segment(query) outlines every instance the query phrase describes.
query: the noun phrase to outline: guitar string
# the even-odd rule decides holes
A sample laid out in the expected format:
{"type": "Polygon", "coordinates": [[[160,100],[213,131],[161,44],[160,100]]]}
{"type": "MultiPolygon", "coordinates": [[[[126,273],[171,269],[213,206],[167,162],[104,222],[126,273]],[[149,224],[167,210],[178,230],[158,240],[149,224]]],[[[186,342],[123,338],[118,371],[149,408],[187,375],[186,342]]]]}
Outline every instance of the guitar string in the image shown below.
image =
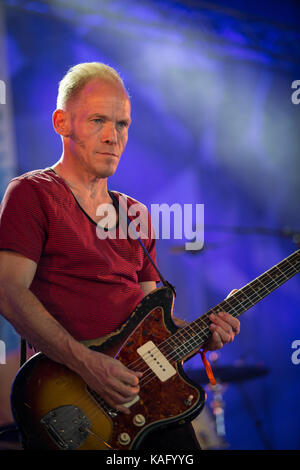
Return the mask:
{"type": "MultiPolygon", "coordinates": [[[[201,341],[207,339],[207,329],[209,329],[208,325],[205,325],[205,328],[201,330],[190,338],[190,341],[187,341],[184,345],[186,348],[186,344],[191,345],[188,343],[196,342],[200,337],[201,341]]],[[[136,371],[142,368],[133,369],[133,363],[135,368],[138,364],[139,361],[143,365],[147,365],[143,358],[139,358],[139,359],[128,364],[126,367],[130,368],[136,371]]],[[[167,355],[166,359],[172,359],[176,360],[175,358],[177,354],[183,352],[179,350],[182,349],[182,345],[177,345],[177,348],[172,350],[171,354],[175,353],[175,357],[172,358],[170,355],[167,355]]],[[[174,335],[173,335],[158,345],[160,351],[164,351],[164,346],[169,345],[169,340],[172,340],[174,335]]],[[[245,299],[247,301],[241,302],[237,299],[239,305],[244,308],[243,302],[244,303],[248,301],[252,300],[253,295],[245,299]]],[[[237,307],[230,306],[233,311],[234,309],[233,317],[235,313],[237,316],[241,314],[237,311],[235,311],[237,307]]],[[[144,375],[140,381],[141,385],[145,380],[149,378],[149,375],[144,375]]],[[[147,366],[144,372],[149,371],[151,375],[152,369],[147,366]]],[[[264,286],[267,290],[267,286],[273,283],[278,283],[272,279],[272,282],[264,286]]],[[[203,322],[203,317],[208,314],[204,314],[199,320],[203,322]]],[[[195,350],[201,345],[199,344],[195,344],[195,350]]],[[[186,331],[190,326],[189,324],[185,329],[186,331]]],[[[286,275],[281,272],[281,277],[286,275]]],[[[175,333],[180,333],[180,330],[175,333]]],[[[278,288],[279,286],[282,284],[278,284],[278,288]]],[[[208,312],[210,312],[214,309],[212,309],[208,312]]],[[[193,351],[187,351],[190,353],[193,351]]],[[[298,272],[296,270],[295,274],[298,272]]],[[[265,294],[262,298],[266,296],[265,294]]],[[[232,299],[232,295],[231,297],[230,301],[232,299]]],[[[193,327],[190,328],[193,330],[193,327]]]]}
{"type": "MultiPolygon", "coordinates": [[[[214,312],[215,309],[220,307],[216,306],[208,311],[208,312],[201,317],[185,327],[185,328],[177,330],[177,332],[171,336],[167,338],[164,342],[159,345],[160,351],[163,351],[162,346],[171,339],[178,339],[177,336],[182,337],[186,333],[191,333],[193,337],[187,338],[186,342],[183,345],[183,347],[190,346],[188,339],[190,339],[192,343],[198,340],[199,335],[201,340],[206,339],[201,337],[201,334],[203,334],[203,328],[197,333],[193,335],[194,332],[193,327],[199,327],[198,323],[202,322],[206,325],[204,329],[208,328],[208,325],[204,322],[210,319],[207,316],[214,312]]],[[[253,298],[257,298],[258,295],[261,299],[273,291],[269,291],[262,296],[256,293],[247,296],[246,291],[245,294],[246,300],[241,301],[236,297],[232,296],[229,298],[224,300],[222,303],[230,303],[230,301],[236,300],[240,306],[244,309],[243,303],[252,302],[253,298]]],[[[267,291],[269,286],[276,283],[275,289],[283,284],[278,284],[274,278],[267,284],[263,284],[263,289],[264,287],[267,291]]],[[[136,367],[139,363],[144,362],[139,358],[126,366],[130,368],[136,367]]],[[[237,306],[230,305],[230,308],[227,310],[233,310],[234,313],[232,315],[236,314],[238,317],[241,313],[236,310],[237,306]]],[[[285,282],[284,278],[287,275],[280,270],[279,269],[282,280],[278,281],[283,283],[285,282]]],[[[243,288],[251,291],[254,288],[248,285],[243,288]]],[[[257,281],[262,282],[257,277],[253,282],[257,281]]],[[[295,275],[299,272],[292,266],[292,269],[296,270],[295,275]]],[[[182,345],[182,341],[181,343],[176,349],[180,348],[182,345]]],[[[153,350],[149,351],[150,355],[154,350],[154,347],[153,350]]],[[[236,294],[241,293],[241,290],[236,293],[236,294]]],[[[195,344],[195,348],[197,348],[198,344],[195,344]]],[[[136,371],[140,369],[132,369],[136,371]]],[[[187,351],[190,353],[193,351],[187,351]]]]}
{"type": "MultiPolygon", "coordinates": [[[[152,377],[147,376],[143,377],[142,376],[140,387],[144,386],[147,384],[156,377],[156,376],[150,368],[147,369],[150,370],[150,376],[152,375],[152,377]],[[146,382],[142,379],[146,379],[146,378],[148,379],[146,382]]],[[[94,405],[93,400],[89,401],[89,395],[87,398],[85,391],[83,397],[78,403],[77,403],[79,407],[79,403],[82,403],[83,401],[87,401],[87,400],[92,403],[91,404],[94,408],[94,405]]],[[[293,274],[297,274],[298,272],[292,265],[292,270],[293,268],[296,272],[293,274]]],[[[240,305],[244,308],[243,303],[238,301],[240,305]]],[[[281,276],[285,276],[286,278],[286,275],[280,271],[281,272],[281,276]]],[[[233,312],[236,313],[237,315],[241,315],[240,314],[239,312],[233,312]]],[[[175,349],[174,351],[177,356],[178,353],[175,349]]],[[[95,392],[98,397],[102,400],[100,396],[95,392]]],[[[251,297],[247,297],[246,301],[250,299],[251,297]]],[[[261,298],[263,298],[268,294],[266,294],[261,298]]],[[[198,333],[198,337],[200,332],[200,334],[201,336],[201,331],[198,333]]],[[[272,283],[277,281],[273,281],[272,279],[272,283]]],[[[281,285],[283,284],[279,284],[278,287],[281,285]]],[[[96,399],[97,403],[98,405],[98,401],[96,399]]],[[[269,286],[271,283],[268,284],[268,285],[269,286]]],[[[68,383],[65,385],[69,385],[68,383]]],[[[65,410],[66,412],[69,410],[65,410]]],[[[207,326],[205,329],[208,328],[207,326]]],[[[289,274],[289,272],[286,273],[289,274]]],[[[268,288],[265,286],[264,286],[264,287],[268,288]]],[[[236,308],[235,306],[234,310],[236,308]]],[[[108,406],[111,408],[109,405],[108,406]]],[[[281,282],[280,280],[279,282],[281,282]]],[[[285,282],[284,280],[283,282],[285,282]]],[[[247,287],[246,285],[245,287],[247,287]]],[[[248,308],[247,306],[246,308],[248,308]]],[[[200,318],[202,318],[201,316],[200,318]]],[[[193,337],[192,339],[194,339],[193,337]]],[[[290,272],[290,269],[289,270],[290,272]]],[[[100,438],[101,440],[101,437],[100,438]]]]}
{"type": "MultiPolygon", "coordinates": [[[[207,339],[207,329],[209,332],[209,326],[204,323],[205,327],[198,332],[196,334],[192,334],[193,331],[194,333],[193,326],[188,325],[185,329],[185,333],[189,329],[191,329],[192,337],[187,340],[183,345],[176,345],[177,347],[171,351],[171,355],[175,353],[175,356],[171,357],[170,354],[166,355],[166,358],[172,360],[176,360],[176,355],[179,355],[179,359],[181,352],[187,353],[182,348],[186,348],[192,344],[193,348],[191,351],[189,348],[188,353],[191,354],[194,349],[200,348],[199,339],[202,341],[207,339]]],[[[139,359],[128,364],[127,367],[135,371],[142,369],[139,366],[137,369],[133,368],[139,365],[148,366],[145,360],[144,362],[145,355],[144,358],[139,358],[139,359]]],[[[179,333],[179,337],[182,337],[180,329],[173,336],[169,337],[164,341],[158,345],[159,351],[164,352],[165,346],[170,346],[170,338],[172,342],[175,335],[179,333]]],[[[235,298],[240,306],[244,309],[244,303],[252,301],[253,293],[250,297],[246,295],[246,300],[242,302],[235,298]]],[[[291,272],[290,267],[288,272],[284,273],[278,268],[280,272],[281,279],[276,278],[280,282],[284,282],[284,277],[291,272]]],[[[270,284],[263,284],[263,288],[267,290],[270,285],[276,283],[278,288],[280,285],[276,281],[272,279],[270,284]]],[[[240,312],[236,311],[237,306],[231,306],[231,310],[233,310],[233,316],[236,314],[238,317],[240,314],[240,312]]],[[[155,375],[150,367],[146,368],[143,372],[149,372],[150,376],[155,375]]],[[[144,380],[149,378],[149,374],[144,376],[140,380],[140,384],[142,384],[146,381],[144,380]]],[[[208,319],[206,318],[204,321],[203,317],[207,316],[207,313],[198,319],[203,322],[208,319]]],[[[257,296],[264,298],[268,293],[261,296],[255,293],[254,297],[256,298],[257,296]]],[[[292,265],[292,269],[294,269],[296,275],[297,271],[292,265]]],[[[199,328],[199,324],[195,325],[199,328]]],[[[246,286],[247,290],[250,287],[246,286]]],[[[212,308],[209,312],[213,311],[212,308]]],[[[230,301],[233,298],[229,298],[230,301]]],[[[250,307],[245,307],[248,308],[250,307]]],[[[151,355],[151,350],[150,353],[151,355]]]]}
{"type": "MultiPolygon", "coordinates": [[[[193,350],[192,351],[189,349],[191,345],[196,349],[200,347],[199,340],[203,341],[206,340],[210,331],[209,326],[204,322],[208,320],[207,316],[208,312],[199,318],[201,319],[196,320],[197,324],[193,322],[185,328],[183,333],[180,329],[173,335],[169,337],[164,341],[158,345],[161,352],[165,353],[165,349],[172,346],[171,342],[175,342],[176,348],[171,350],[171,354],[180,355],[181,352],[191,354],[193,350]],[[185,342],[180,344],[181,345],[176,344],[176,339],[177,340],[183,337],[184,333],[192,334],[191,336],[187,341],[184,337],[185,342]],[[194,327],[200,328],[202,322],[202,329],[195,334],[194,327]],[[184,352],[184,348],[189,350],[184,352]],[[203,329],[203,322],[205,326],[203,329]]],[[[154,357],[155,347],[152,350],[148,351],[147,355],[139,358],[126,366],[135,371],[140,371],[144,373],[143,377],[140,380],[140,384],[145,383],[145,380],[152,376],[152,371],[151,367],[146,366],[151,364],[149,364],[149,360],[153,355],[154,359],[150,362],[155,362],[156,358],[154,357]]],[[[282,278],[283,275],[283,283],[285,280],[286,274],[282,272],[278,266],[273,267],[278,269],[282,278]]],[[[241,314],[237,311],[236,313],[236,307],[230,305],[230,310],[234,310],[232,315],[236,314],[238,316],[241,314]]],[[[271,279],[271,281],[268,285],[276,283],[278,287],[281,285],[276,282],[276,279],[271,279]]],[[[289,270],[295,270],[295,275],[298,271],[287,261],[291,266],[289,266],[289,270]]],[[[237,300],[238,304],[244,308],[243,302],[241,302],[235,296],[235,300],[237,300]]],[[[252,301],[253,293],[250,297],[246,295],[246,301],[252,301]]],[[[170,358],[171,359],[177,360],[174,357],[172,358],[169,354],[165,355],[166,359],[170,358]]],[[[249,285],[243,287],[249,290],[253,288],[249,285]]],[[[260,283],[262,281],[258,278],[251,282],[252,285],[257,279],[260,283]]],[[[262,282],[264,288],[268,290],[266,285],[262,282]]],[[[260,296],[256,293],[254,293],[254,297],[260,296]]],[[[209,314],[213,311],[215,309],[210,309],[209,314]]],[[[263,298],[267,295],[265,295],[260,298],[263,298]]],[[[233,300],[232,295],[230,300],[233,300]]],[[[270,269],[268,273],[271,271],[270,269]]],[[[267,274],[269,277],[271,276],[267,274]]],[[[226,302],[226,300],[222,302],[226,302]]]]}
{"type": "MultiPolygon", "coordinates": [[[[246,310],[252,306],[251,303],[253,298],[257,298],[257,296],[261,297],[261,299],[265,297],[270,293],[273,291],[268,291],[268,287],[270,287],[270,285],[274,285],[274,281],[276,284],[275,289],[283,284],[278,284],[278,282],[272,279],[267,285],[263,284],[263,288],[265,288],[268,292],[265,293],[262,297],[255,292],[253,296],[253,294],[249,296],[245,295],[243,296],[247,299],[241,302],[239,299],[235,298],[238,302],[239,306],[242,306],[243,310],[242,312],[234,311],[237,307],[236,305],[235,307],[231,305],[231,310],[234,310],[233,316],[237,315],[238,316],[245,311],[245,307],[244,303],[246,303],[250,301],[250,306],[246,306],[246,310]]],[[[191,350],[188,350],[188,354],[192,354],[193,350],[198,348],[202,345],[200,343],[193,344],[196,340],[197,342],[199,337],[201,340],[206,339],[206,331],[203,339],[202,335],[204,331],[203,332],[203,328],[200,332],[190,338],[190,344],[188,339],[188,341],[187,341],[183,344],[183,349],[181,344],[175,349],[175,354],[178,354],[184,352],[184,355],[186,355],[186,351],[183,350],[184,346],[186,349],[188,344],[189,348],[191,345],[195,347],[191,350]],[[181,347],[183,351],[179,351],[181,347]]],[[[281,278],[280,280],[277,277],[277,281],[283,283],[285,282],[284,277],[286,277],[286,274],[290,275],[291,271],[290,267],[289,270],[284,273],[278,268],[280,272],[280,276],[281,278]]],[[[231,296],[231,297],[224,301],[223,302],[227,303],[231,301],[233,296],[231,296]]],[[[296,275],[298,272],[292,265],[292,270],[294,270],[296,275]]],[[[253,287],[247,285],[245,288],[250,289],[248,288],[253,289],[253,287]]],[[[174,335],[173,335],[165,341],[165,342],[174,337],[174,335]]],[[[144,381],[142,380],[146,378],[149,376],[143,376],[141,380],[144,381]]],[[[205,330],[210,328],[207,325],[204,329],[205,330]]],[[[126,366],[132,368],[132,364],[130,364],[126,366]]],[[[177,361],[180,357],[180,354],[177,359],[172,358],[177,361]]],[[[189,326],[184,329],[185,331],[187,330],[189,326]]],[[[213,312],[212,308],[209,312],[213,312]]],[[[196,320],[196,322],[202,318],[201,316],[200,319],[196,320]]],[[[161,351],[161,345],[159,345],[160,349],[161,351]]],[[[180,330],[178,330],[178,333],[180,333],[180,330]]],[[[206,313],[203,317],[207,315],[206,313]]],[[[262,281],[258,279],[260,282],[262,281]]],[[[253,284],[255,280],[254,279],[253,284]]],[[[176,335],[177,331],[175,334],[176,335]]]]}
{"type": "MultiPolygon", "coordinates": [[[[196,320],[196,322],[200,322],[200,321],[204,322],[208,319],[203,317],[207,316],[207,314],[214,313],[214,311],[217,307],[217,306],[212,309],[206,314],[199,318],[201,319],[196,320]]],[[[285,276],[285,274],[280,270],[281,269],[277,266],[273,268],[277,268],[280,272],[280,276],[285,276]]],[[[136,362],[140,360],[138,359],[132,363],[127,366],[130,366],[137,365],[136,362]]],[[[252,289],[252,285],[246,285],[248,286],[244,286],[244,289],[252,289]]],[[[249,284],[253,284],[256,281],[262,282],[259,278],[257,278],[249,284]]],[[[234,299],[232,295],[230,299],[231,300],[237,300],[239,304],[240,303],[241,303],[237,298],[236,296],[234,299]]],[[[271,283],[277,283],[276,282],[275,278],[274,281],[272,278],[271,283]]],[[[296,275],[297,271],[292,265],[292,270],[293,268],[296,272],[295,273],[296,275]]],[[[233,309],[234,311],[234,306],[230,306],[232,311],[233,309]]],[[[263,284],[263,288],[267,288],[267,286],[263,284]]],[[[187,328],[187,326],[184,330],[188,333],[187,328]]],[[[197,326],[197,324],[193,322],[194,326],[197,326]]],[[[173,339],[176,334],[176,333],[175,333],[172,337],[173,339]]],[[[153,351],[150,350],[149,353],[151,354],[153,351]]],[[[272,267],[268,272],[268,273],[272,270],[272,267]]],[[[222,302],[228,303],[226,300],[222,302]]],[[[278,287],[282,284],[280,284],[276,286],[278,287]]],[[[249,300],[249,296],[248,295],[247,300],[249,300]]],[[[270,277],[270,275],[268,274],[267,275],[270,277]]],[[[195,336],[192,337],[195,338],[195,336]]],[[[240,290],[239,293],[241,292],[240,290]]]]}

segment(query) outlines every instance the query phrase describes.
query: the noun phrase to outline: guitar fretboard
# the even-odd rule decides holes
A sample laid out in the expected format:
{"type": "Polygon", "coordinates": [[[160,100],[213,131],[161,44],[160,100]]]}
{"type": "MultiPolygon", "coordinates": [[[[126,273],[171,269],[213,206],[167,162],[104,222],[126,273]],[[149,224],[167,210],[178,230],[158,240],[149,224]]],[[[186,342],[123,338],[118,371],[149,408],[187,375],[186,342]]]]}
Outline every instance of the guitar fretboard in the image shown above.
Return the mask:
{"type": "Polygon", "coordinates": [[[297,251],[240,289],[230,297],[224,300],[187,326],[178,330],[168,340],[168,345],[172,351],[176,354],[176,360],[183,360],[187,358],[196,350],[199,350],[211,335],[209,328],[211,322],[209,317],[213,312],[214,314],[224,311],[230,313],[233,317],[238,317],[287,281],[300,272],[300,250],[297,251]]]}

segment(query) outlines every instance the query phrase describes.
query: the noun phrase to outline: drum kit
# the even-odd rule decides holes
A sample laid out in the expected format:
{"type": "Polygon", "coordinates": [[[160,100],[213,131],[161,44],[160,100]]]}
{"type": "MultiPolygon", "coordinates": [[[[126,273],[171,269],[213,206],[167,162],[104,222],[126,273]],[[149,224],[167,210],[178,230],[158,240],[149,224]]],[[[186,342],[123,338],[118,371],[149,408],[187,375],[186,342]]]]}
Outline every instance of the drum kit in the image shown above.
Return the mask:
{"type": "MultiPolygon", "coordinates": [[[[196,369],[189,369],[187,372],[188,377],[198,384],[208,388],[212,395],[211,401],[205,405],[199,416],[192,422],[198,442],[203,450],[224,450],[229,448],[230,446],[226,439],[225,420],[225,402],[223,396],[228,385],[233,384],[240,384],[245,381],[264,376],[268,373],[268,368],[258,365],[251,365],[237,364],[239,365],[213,366],[213,373],[216,380],[216,385],[211,385],[204,368],[200,370],[196,369]]],[[[210,360],[216,364],[219,356],[217,352],[210,353],[210,360]]]]}

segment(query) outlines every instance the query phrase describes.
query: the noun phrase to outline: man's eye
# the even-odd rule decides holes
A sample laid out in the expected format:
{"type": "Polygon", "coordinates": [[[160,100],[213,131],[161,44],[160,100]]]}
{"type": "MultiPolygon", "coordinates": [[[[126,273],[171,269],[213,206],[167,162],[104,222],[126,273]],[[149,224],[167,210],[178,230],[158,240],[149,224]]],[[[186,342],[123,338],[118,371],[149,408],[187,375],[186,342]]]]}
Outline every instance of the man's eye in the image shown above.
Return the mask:
{"type": "Polygon", "coordinates": [[[99,123],[103,122],[103,119],[101,118],[96,118],[92,120],[95,121],[93,122],[99,123]]]}
{"type": "Polygon", "coordinates": [[[126,121],[122,121],[118,123],[118,126],[122,128],[124,128],[128,127],[128,123],[126,121]]]}

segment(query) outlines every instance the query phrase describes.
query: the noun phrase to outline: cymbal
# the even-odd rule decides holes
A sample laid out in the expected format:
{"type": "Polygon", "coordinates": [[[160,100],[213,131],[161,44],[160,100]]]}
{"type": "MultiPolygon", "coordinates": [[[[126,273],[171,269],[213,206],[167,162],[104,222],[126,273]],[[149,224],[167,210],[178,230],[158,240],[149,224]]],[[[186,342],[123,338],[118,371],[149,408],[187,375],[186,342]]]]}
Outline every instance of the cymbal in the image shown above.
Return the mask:
{"type": "MultiPolygon", "coordinates": [[[[242,382],[266,375],[269,371],[269,369],[263,366],[241,365],[243,366],[212,366],[213,373],[217,382],[234,383],[242,382]]],[[[191,369],[186,371],[187,376],[197,383],[200,384],[205,384],[210,383],[206,373],[205,369],[191,369]]]]}

